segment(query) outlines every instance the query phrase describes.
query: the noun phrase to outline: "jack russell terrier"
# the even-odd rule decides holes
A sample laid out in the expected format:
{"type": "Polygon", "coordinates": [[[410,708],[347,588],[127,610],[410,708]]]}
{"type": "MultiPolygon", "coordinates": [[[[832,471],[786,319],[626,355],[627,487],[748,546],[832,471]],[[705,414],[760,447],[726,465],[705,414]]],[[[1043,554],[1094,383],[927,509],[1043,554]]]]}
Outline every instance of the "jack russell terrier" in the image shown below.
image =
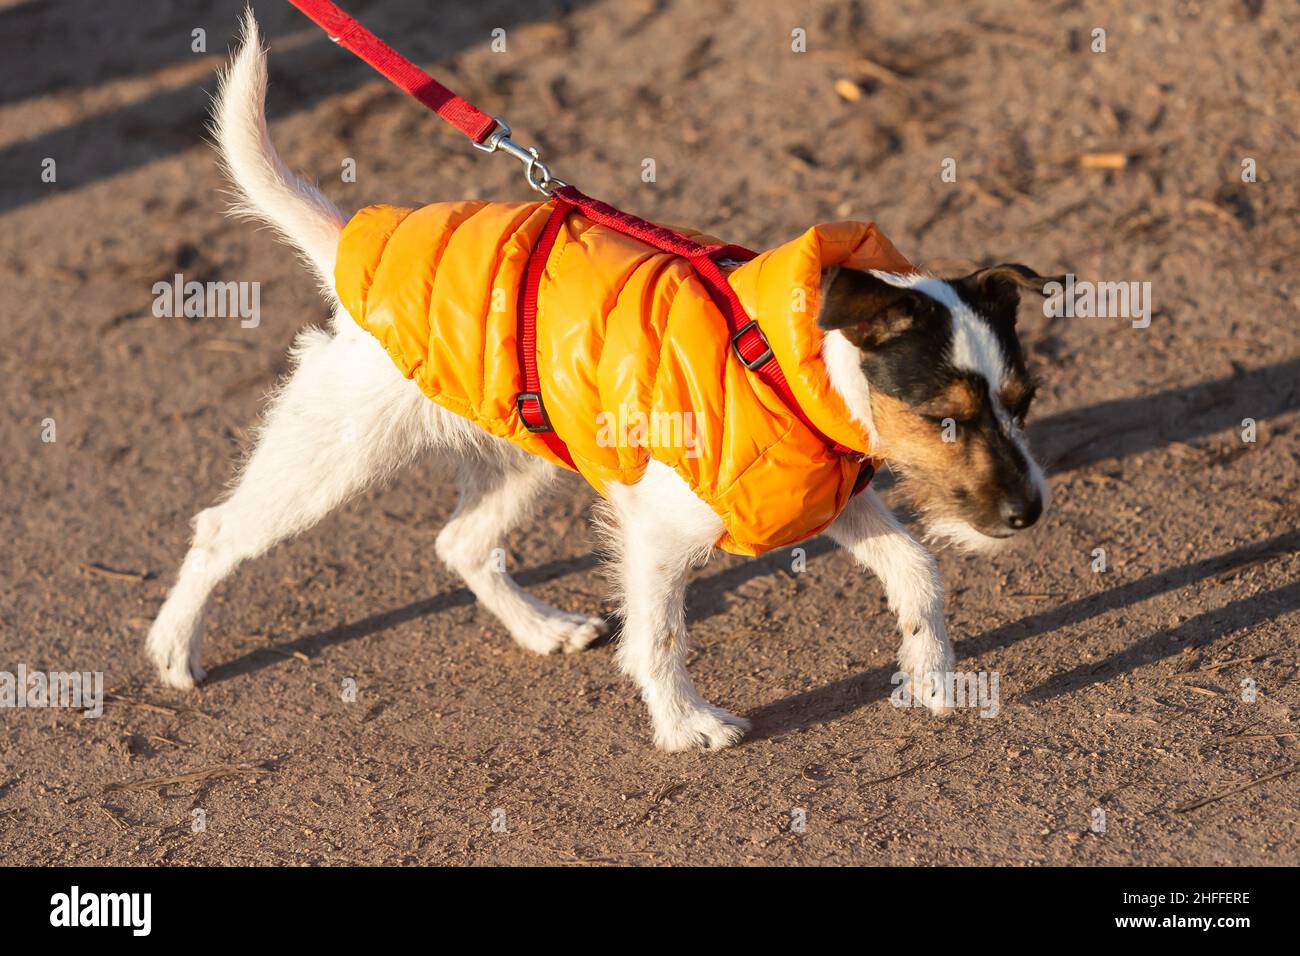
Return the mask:
{"type": "Polygon", "coordinates": [[[994,548],[1039,521],[1049,487],[1027,448],[1023,424],[1035,391],[1014,327],[1020,290],[1042,291],[1049,280],[1020,265],[1000,265],[947,281],[917,272],[872,225],[848,222],[815,227],[797,239],[739,263],[703,239],[637,222],[665,240],[648,243],[559,195],[541,203],[450,202],[412,210],[376,205],[347,220],[324,195],[289,171],[270,144],[265,118],[266,58],[251,12],[215,103],[214,129],[224,167],[238,194],[237,213],[270,225],[298,251],[335,310],[330,331],[306,329],[293,347],[294,370],[272,400],[255,448],[230,494],[195,517],[193,544],[147,638],[147,651],[166,685],[190,689],[201,679],[202,615],[211,592],[239,563],[310,527],[351,496],[421,455],[443,456],[458,469],[459,504],[435,542],[437,552],[524,649],[541,654],[582,650],[607,632],[603,618],[557,610],[520,589],[501,565],[499,549],[561,469],[577,470],[600,493],[597,520],[616,561],[623,624],[616,657],[649,706],[656,746],[669,751],[722,748],[740,741],[749,724],[702,698],[687,675],[684,595],[688,573],[716,548],[753,555],[825,532],[880,578],[903,635],[898,659],[916,697],[936,714],[950,707],[944,691],[954,660],[944,623],[942,586],[933,556],[904,529],[867,483],[877,462],[887,462],[930,537],[973,549],[994,548]],[[706,262],[677,249],[710,249],[706,262]]]}

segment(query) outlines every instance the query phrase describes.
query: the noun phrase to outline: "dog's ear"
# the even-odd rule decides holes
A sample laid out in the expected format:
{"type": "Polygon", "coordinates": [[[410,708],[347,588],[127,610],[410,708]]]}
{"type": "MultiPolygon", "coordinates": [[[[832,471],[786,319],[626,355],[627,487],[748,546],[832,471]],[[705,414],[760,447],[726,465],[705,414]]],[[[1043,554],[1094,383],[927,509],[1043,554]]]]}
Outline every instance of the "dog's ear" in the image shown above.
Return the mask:
{"type": "Polygon", "coordinates": [[[938,304],[927,296],[910,288],[894,286],[867,272],[837,266],[829,270],[823,278],[821,303],[817,323],[823,331],[838,330],[860,350],[874,349],[908,331],[933,322],[939,311],[938,304]]]}
{"type": "Polygon", "coordinates": [[[1010,311],[1013,316],[1019,303],[1020,290],[1028,290],[1044,296],[1048,295],[1046,287],[1049,282],[1065,283],[1064,277],[1044,277],[1023,264],[1005,263],[979,270],[955,281],[975,296],[1010,311]]]}

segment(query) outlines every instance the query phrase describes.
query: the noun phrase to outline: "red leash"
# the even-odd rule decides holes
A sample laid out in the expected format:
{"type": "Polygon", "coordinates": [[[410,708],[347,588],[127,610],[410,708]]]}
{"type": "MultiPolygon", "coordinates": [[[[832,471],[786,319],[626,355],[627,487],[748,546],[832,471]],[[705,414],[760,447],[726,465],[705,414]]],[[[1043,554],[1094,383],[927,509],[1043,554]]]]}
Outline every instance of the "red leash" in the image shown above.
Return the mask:
{"type": "MultiPolygon", "coordinates": [[[[536,360],[536,318],[538,286],[552,247],[568,214],[575,210],[591,221],[641,241],[657,249],[689,260],[728,324],[733,351],[741,362],[778,393],[787,407],[837,455],[859,455],[827,437],[806,417],[757,322],[749,318],[717,261],[727,259],[747,261],[757,254],[740,246],[699,243],[672,230],[636,217],[589,197],[551,175],[535,148],[521,147],[510,139],[510,125],[482,112],[396,52],[330,0],[288,0],[324,30],[332,40],[364,60],[378,72],[469,137],[477,148],[490,152],[504,150],[525,164],[529,186],[553,200],[555,206],[529,261],[519,300],[519,358],[524,387],[515,403],[527,430],[538,434],[550,450],[570,467],[575,467],[565,442],[553,431],[543,403],[536,360]]],[[[864,488],[874,470],[870,462],[865,460],[853,493],[864,488]]]]}
{"type": "Polygon", "coordinates": [[[425,72],[403,57],[329,0],[288,0],[324,30],[332,40],[359,57],[393,83],[461,131],[477,144],[481,144],[497,126],[496,121],[439,83],[425,72]]]}

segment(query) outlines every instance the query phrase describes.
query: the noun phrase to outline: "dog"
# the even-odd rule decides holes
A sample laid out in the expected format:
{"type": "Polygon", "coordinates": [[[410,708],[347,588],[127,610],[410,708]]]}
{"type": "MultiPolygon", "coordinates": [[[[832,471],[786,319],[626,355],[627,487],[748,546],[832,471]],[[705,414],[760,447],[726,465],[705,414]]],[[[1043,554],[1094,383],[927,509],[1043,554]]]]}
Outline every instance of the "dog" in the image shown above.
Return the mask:
{"type": "MultiPolygon", "coordinates": [[[[333,277],[345,217],[321,192],[289,171],[271,145],[265,120],[266,54],[251,13],[215,101],[213,126],[222,164],[237,193],[236,213],[270,226],[299,253],[334,309],[330,330],[306,328],[292,348],[293,370],[272,398],[253,451],[234,486],[218,504],[196,514],[191,547],[147,637],[146,652],[169,687],[192,688],[206,676],[201,664],[202,620],[209,595],[238,564],[307,529],[347,499],[417,458],[435,456],[455,464],[460,502],[436,541],[436,552],[525,650],[541,654],[581,651],[607,633],[604,618],[555,609],[525,592],[498,566],[497,551],[512,528],[523,522],[560,469],[430,400],[395,364],[383,346],[340,304],[333,277]]],[[[816,318],[828,386],[870,439],[873,456],[885,459],[930,539],[976,550],[995,549],[1036,524],[1048,504],[1049,488],[1027,445],[1023,426],[1036,389],[1015,330],[1020,291],[1041,293],[1048,280],[1025,267],[1008,263],[947,281],[918,272],[865,271],[837,266],[825,270],[816,318]]],[[[654,744],[666,751],[722,748],[740,741],[750,724],[702,698],[688,675],[684,594],[689,571],[706,561],[724,535],[724,521],[675,469],[651,459],[636,482],[610,481],[596,510],[598,527],[609,542],[621,604],[617,662],[638,688],[652,720],[654,744]]],[[[934,558],[869,487],[846,501],[825,532],[880,579],[903,637],[897,661],[924,705],[938,715],[950,709],[939,679],[953,671],[954,657],[943,619],[943,588],[934,558]]]]}

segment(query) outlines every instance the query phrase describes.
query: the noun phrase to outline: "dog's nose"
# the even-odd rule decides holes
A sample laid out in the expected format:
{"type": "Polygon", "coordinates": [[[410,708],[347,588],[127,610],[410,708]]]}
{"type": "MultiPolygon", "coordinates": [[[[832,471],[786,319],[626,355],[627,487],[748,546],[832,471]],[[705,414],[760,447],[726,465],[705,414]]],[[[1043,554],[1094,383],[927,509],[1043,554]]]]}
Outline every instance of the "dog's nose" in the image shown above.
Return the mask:
{"type": "Polygon", "coordinates": [[[1019,530],[1031,527],[1042,514],[1042,498],[1036,490],[1028,490],[1022,493],[1008,496],[1001,502],[1000,513],[1005,523],[1010,529],[1019,530]]]}

